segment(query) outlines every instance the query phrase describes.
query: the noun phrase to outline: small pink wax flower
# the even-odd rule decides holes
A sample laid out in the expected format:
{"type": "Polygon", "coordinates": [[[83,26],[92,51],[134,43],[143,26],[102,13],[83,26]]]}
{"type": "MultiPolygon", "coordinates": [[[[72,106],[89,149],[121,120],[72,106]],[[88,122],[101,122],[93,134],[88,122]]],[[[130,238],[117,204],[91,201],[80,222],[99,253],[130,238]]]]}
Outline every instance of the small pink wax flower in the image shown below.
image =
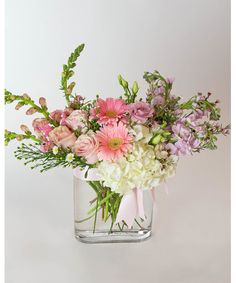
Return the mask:
{"type": "Polygon", "coordinates": [[[123,156],[132,148],[131,144],[132,138],[128,133],[128,130],[124,124],[120,122],[120,123],[116,124],[112,126],[109,125],[102,128],[97,132],[96,136],[98,140],[100,145],[99,147],[98,158],[99,160],[103,160],[114,161],[123,156]]]}
{"type": "Polygon", "coordinates": [[[35,132],[41,136],[46,137],[48,137],[49,134],[53,129],[49,124],[48,120],[47,120],[43,118],[37,118],[33,120],[32,125],[33,127],[35,132]]]}
{"type": "Polygon", "coordinates": [[[91,109],[90,114],[92,118],[97,119],[99,124],[109,124],[111,125],[115,123],[120,121],[125,122],[125,115],[127,108],[126,104],[125,104],[124,100],[120,99],[108,98],[105,99],[107,100],[99,99],[98,98],[95,108],[91,109]]]}
{"type": "Polygon", "coordinates": [[[135,122],[145,123],[148,119],[148,118],[152,116],[154,112],[153,108],[147,103],[142,101],[138,101],[140,102],[137,102],[130,104],[128,109],[131,116],[131,119],[135,122]]]}
{"type": "Polygon", "coordinates": [[[93,132],[82,135],[80,135],[78,139],[76,141],[73,149],[76,155],[83,157],[86,159],[88,164],[93,164],[97,162],[98,160],[98,153],[99,143],[94,133],[93,132]]]}
{"type": "Polygon", "coordinates": [[[70,131],[68,127],[64,126],[60,126],[55,128],[49,133],[49,138],[51,142],[52,142],[58,146],[60,146],[64,148],[73,147],[76,140],[76,138],[75,134],[70,131]]]}
{"type": "Polygon", "coordinates": [[[80,130],[87,128],[86,126],[87,122],[87,112],[82,110],[74,110],[65,120],[65,124],[74,131],[79,129],[80,130]]]}

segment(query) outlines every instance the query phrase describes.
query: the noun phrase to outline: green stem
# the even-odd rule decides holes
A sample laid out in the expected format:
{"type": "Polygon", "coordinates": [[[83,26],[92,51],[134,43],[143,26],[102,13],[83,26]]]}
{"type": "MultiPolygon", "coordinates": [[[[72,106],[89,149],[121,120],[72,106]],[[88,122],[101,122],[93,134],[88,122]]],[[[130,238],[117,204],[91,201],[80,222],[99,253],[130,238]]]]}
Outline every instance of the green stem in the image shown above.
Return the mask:
{"type": "Polygon", "coordinates": [[[97,216],[98,210],[98,198],[96,204],[96,209],[94,221],[93,229],[93,233],[95,233],[96,227],[97,216]]]}
{"type": "MultiPolygon", "coordinates": [[[[104,220],[106,223],[107,218],[108,218],[109,204],[109,199],[107,199],[106,202],[105,210],[104,215],[104,220]]],[[[109,191],[107,191],[106,195],[108,198],[109,194],[109,191]]]]}
{"type": "Polygon", "coordinates": [[[81,220],[75,220],[75,223],[82,223],[90,219],[94,216],[95,216],[95,212],[94,214],[81,220]]]}
{"type": "Polygon", "coordinates": [[[121,232],[123,231],[119,223],[117,224],[121,232]]]}
{"type": "Polygon", "coordinates": [[[144,229],[139,223],[136,219],[134,220],[141,229],[144,229]]]}
{"type": "MultiPolygon", "coordinates": [[[[110,192],[112,193],[110,194],[104,198],[99,202],[98,201],[98,206],[102,206],[107,200],[108,199],[114,194],[114,192],[110,192]]],[[[96,211],[96,207],[91,208],[88,212],[88,214],[92,213],[95,209],[96,211]]]]}

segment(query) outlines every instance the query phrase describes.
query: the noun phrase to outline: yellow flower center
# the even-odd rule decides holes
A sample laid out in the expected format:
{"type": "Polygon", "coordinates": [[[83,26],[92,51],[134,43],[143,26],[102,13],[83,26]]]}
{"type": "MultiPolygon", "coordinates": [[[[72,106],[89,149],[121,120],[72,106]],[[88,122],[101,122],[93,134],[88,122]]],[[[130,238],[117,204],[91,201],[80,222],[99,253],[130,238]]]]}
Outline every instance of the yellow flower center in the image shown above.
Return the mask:
{"type": "Polygon", "coordinates": [[[117,115],[118,114],[114,111],[107,111],[106,114],[107,117],[111,118],[115,118],[117,115]]]}
{"type": "Polygon", "coordinates": [[[108,143],[109,148],[113,150],[118,150],[123,143],[123,139],[121,138],[111,138],[108,143]]]}

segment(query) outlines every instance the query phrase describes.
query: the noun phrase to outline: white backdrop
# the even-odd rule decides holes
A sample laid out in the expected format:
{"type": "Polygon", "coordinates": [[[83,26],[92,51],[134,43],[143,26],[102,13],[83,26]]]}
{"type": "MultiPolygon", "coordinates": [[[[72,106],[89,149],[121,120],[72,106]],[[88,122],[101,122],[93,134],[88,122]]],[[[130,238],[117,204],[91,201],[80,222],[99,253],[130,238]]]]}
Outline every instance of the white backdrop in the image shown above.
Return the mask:
{"type": "MultiPolygon", "coordinates": [[[[70,170],[53,170],[42,175],[27,168],[13,157],[13,151],[16,147],[16,143],[10,144],[6,150],[6,283],[65,283],[121,282],[202,283],[230,283],[229,274],[230,248],[229,219],[230,207],[229,154],[230,138],[220,137],[218,145],[218,150],[184,158],[180,161],[176,177],[169,182],[169,195],[160,187],[157,196],[157,210],[154,223],[154,235],[150,240],[139,244],[87,245],[77,242],[73,237],[73,204],[72,175],[70,170]]],[[[143,71],[157,69],[166,76],[176,77],[174,92],[186,99],[198,92],[211,92],[222,102],[222,122],[227,123],[230,117],[230,0],[186,0],[172,1],[168,0],[126,1],[102,0],[98,1],[60,0],[6,0],[6,88],[17,94],[26,92],[34,98],[46,96],[51,110],[64,106],[64,100],[59,87],[61,67],[72,50],[80,43],[84,42],[87,46],[79,60],[76,77],[78,90],[81,95],[91,98],[98,93],[104,96],[118,96],[122,92],[116,79],[119,72],[131,82],[136,79],[141,87],[140,93],[144,94],[146,85],[142,79],[143,71]]],[[[21,123],[29,123],[30,118],[23,116],[22,109],[18,112],[9,104],[6,108],[6,128],[17,131],[21,123]]]]}

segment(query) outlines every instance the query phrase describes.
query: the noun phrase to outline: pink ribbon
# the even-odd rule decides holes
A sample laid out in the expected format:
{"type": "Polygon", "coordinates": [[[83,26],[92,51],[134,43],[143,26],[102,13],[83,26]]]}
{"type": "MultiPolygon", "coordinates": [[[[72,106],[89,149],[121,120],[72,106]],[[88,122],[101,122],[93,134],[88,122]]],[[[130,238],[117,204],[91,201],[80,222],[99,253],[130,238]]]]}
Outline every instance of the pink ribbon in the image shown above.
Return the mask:
{"type": "Polygon", "coordinates": [[[145,219],[144,207],[143,202],[143,194],[142,190],[135,188],[130,192],[124,195],[121,201],[118,213],[117,214],[116,220],[116,224],[122,221],[123,219],[129,228],[131,228],[136,217],[141,217],[139,218],[145,219]]]}

